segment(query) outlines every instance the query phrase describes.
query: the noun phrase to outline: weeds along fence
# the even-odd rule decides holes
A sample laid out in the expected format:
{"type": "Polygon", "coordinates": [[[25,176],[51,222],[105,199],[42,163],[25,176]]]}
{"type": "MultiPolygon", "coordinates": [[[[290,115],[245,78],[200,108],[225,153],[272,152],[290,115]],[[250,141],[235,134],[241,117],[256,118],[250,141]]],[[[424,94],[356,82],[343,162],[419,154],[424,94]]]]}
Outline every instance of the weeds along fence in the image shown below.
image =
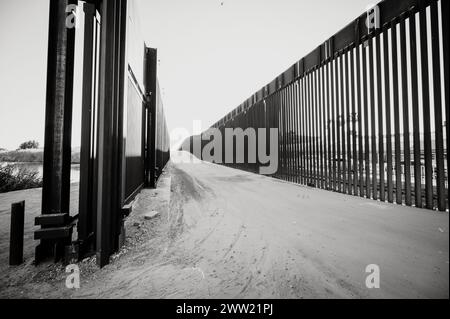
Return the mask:
{"type": "MultiPolygon", "coordinates": [[[[278,128],[278,169],[273,177],[296,183],[372,199],[443,211],[448,209],[448,164],[449,70],[449,37],[449,1],[385,0],[360,16],[268,84],[212,126],[220,130],[224,139],[226,128],[278,128]]],[[[225,165],[257,173],[261,163],[249,163],[247,154],[243,162],[225,165]]],[[[246,139],[244,148],[246,154],[252,141],[246,139]]],[[[226,155],[222,152],[222,164],[226,155]]]]}

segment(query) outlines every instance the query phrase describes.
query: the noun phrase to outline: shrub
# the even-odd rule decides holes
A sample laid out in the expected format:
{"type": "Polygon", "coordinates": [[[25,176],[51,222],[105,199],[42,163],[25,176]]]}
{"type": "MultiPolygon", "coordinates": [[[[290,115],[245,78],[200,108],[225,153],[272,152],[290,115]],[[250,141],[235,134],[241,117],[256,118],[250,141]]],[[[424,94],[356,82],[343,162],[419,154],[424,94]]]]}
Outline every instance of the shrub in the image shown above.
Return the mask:
{"type": "Polygon", "coordinates": [[[42,179],[39,175],[39,173],[25,168],[20,166],[14,165],[7,165],[0,168],[0,193],[33,188],[42,187],[42,179]]]}
{"type": "Polygon", "coordinates": [[[34,140],[29,140],[31,141],[27,141],[21,144],[20,144],[19,148],[20,150],[31,149],[35,149],[39,148],[39,144],[38,142],[34,140]]]}

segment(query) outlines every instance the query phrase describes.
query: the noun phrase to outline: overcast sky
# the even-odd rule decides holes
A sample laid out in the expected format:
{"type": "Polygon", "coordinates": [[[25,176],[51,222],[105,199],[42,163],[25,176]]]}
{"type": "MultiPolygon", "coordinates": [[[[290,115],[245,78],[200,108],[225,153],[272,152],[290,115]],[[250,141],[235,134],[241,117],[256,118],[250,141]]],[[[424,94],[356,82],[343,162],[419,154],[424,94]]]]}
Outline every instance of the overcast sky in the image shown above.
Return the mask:
{"type": "MultiPolygon", "coordinates": [[[[169,129],[180,127],[192,130],[192,120],[201,120],[204,128],[208,127],[321,43],[362,13],[371,2],[364,0],[208,0],[136,0],[141,13],[142,34],[147,45],[158,48],[159,61],[159,78],[169,129]]],[[[44,134],[45,91],[48,25],[48,0],[18,0],[10,1],[0,0],[0,41],[2,48],[0,52],[0,148],[15,149],[24,140],[37,139],[42,145],[44,134]]],[[[79,146],[79,107],[74,105],[74,126],[73,146],[79,146]]]]}

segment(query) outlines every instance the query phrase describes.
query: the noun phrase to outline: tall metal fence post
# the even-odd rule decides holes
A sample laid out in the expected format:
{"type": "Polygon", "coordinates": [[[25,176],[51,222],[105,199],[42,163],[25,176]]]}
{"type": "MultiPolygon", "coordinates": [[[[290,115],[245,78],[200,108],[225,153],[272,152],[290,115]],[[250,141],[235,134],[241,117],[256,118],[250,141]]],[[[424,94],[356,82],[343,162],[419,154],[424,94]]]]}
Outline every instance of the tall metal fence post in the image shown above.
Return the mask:
{"type": "MultiPolygon", "coordinates": [[[[66,25],[67,11],[70,5],[75,5],[78,1],[70,0],[50,0],[47,71],[46,107],[45,116],[45,138],[43,172],[42,207],[42,215],[60,215],[69,213],[70,195],[71,143],[73,82],[74,62],[75,28],[71,28],[66,25]]],[[[62,256],[65,238],[50,238],[43,230],[42,234],[34,237],[41,240],[40,244],[36,247],[36,263],[52,255],[56,259],[62,256]]],[[[42,225],[42,229],[46,229],[49,225],[42,225]]]]}
{"type": "Polygon", "coordinates": [[[145,164],[148,178],[146,181],[146,187],[155,187],[155,181],[156,155],[156,151],[155,147],[156,143],[156,93],[157,84],[156,83],[157,61],[157,50],[152,48],[146,48],[145,80],[144,81],[145,91],[149,94],[150,98],[147,116],[147,143],[146,147],[147,151],[147,156],[145,164]]]}

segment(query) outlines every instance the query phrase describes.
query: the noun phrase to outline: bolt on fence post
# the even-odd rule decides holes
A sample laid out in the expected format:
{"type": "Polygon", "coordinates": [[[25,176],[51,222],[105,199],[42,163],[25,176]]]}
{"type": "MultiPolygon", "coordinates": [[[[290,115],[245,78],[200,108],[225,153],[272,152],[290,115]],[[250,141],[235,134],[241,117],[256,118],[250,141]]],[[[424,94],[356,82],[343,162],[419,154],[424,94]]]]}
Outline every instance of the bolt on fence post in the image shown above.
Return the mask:
{"type": "Polygon", "coordinates": [[[25,200],[17,203],[13,203],[11,207],[11,218],[10,241],[10,246],[9,265],[20,265],[23,261],[23,248],[24,226],[24,218],[25,200]]]}

